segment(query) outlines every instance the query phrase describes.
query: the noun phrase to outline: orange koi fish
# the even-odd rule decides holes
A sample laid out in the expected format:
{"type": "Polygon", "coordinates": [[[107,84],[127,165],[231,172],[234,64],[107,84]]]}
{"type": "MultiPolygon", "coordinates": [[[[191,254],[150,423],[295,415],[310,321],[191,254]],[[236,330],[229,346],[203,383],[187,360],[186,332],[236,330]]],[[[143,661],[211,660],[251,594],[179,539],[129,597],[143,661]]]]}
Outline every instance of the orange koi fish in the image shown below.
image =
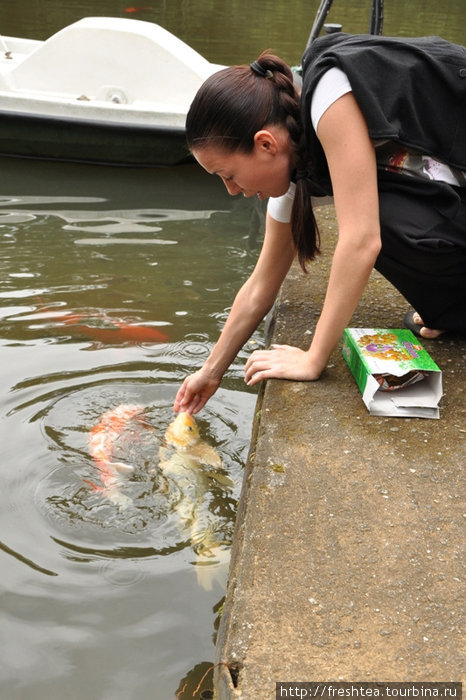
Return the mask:
{"type": "Polygon", "coordinates": [[[127,322],[122,319],[114,318],[102,313],[91,312],[87,313],[80,313],[74,312],[59,314],[49,309],[41,309],[40,315],[51,313],[50,316],[57,324],[66,326],[73,335],[89,338],[104,344],[164,343],[168,341],[168,336],[156,327],[127,322]]]}
{"type": "Polygon", "coordinates": [[[99,491],[115,504],[124,507],[131,505],[131,500],[117,489],[121,482],[121,475],[131,474],[134,470],[133,466],[112,460],[114,443],[131,421],[136,420],[144,422],[143,407],[135,404],[120,404],[115,408],[108,411],[102,415],[100,420],[91,430],[89,436],[89,451],[99,471],[103,486],[97,486],[89,481],[85,480],[94,490],[99,491]]]}
{"type": "Polygon", "coordinates": [[[121,343],[131,344],[146,343],[163,343],[168,341],[168,336],[156,328],[149,326],[126,323],[120,320],[103,317],[104,320],[110,323],[112,327],[99,327],[81,323],[73,324],[73,332],[77,335],[85,336],[104,344],[121,343]]]}

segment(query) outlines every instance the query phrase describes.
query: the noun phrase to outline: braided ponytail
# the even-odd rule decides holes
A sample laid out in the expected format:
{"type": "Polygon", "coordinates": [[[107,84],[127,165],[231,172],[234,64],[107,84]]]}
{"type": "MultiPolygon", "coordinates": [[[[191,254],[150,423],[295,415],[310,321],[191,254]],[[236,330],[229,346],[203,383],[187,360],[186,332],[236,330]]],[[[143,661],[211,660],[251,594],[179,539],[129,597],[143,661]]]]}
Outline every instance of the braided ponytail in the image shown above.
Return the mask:
{"type": "Polygon", "coordinates": [[[302,171],[297,170],[296,177],[296,190],[293,204],[291,220],[293,239],[297,249],[298,256],[298,260],[304,272],[307,272],[306,266],[306,262],[314,259],[320,252],[320,234],[312,206],[311,193],[313,188],[310,176],[307,170],[302,171]]]}
{"type": "Polygon", "coordinates": [[[311,260],[319,253],[320,237],[312,209],[311,198],[312,185],[307,170],[309,165],[301,121],[300,96],[294,85],[292,70],[283,60],[266,50],[250,65],[228,67],[210,76],[200,88],[191,105],[186,122],[186,134],[188,146],[192,151],[215,143],[216,147],[232,152],[238,151],[249,153],[254,149],[254,135],[268,125],[277,125],[285,127],[289,134],[292,153],[291,162],[297,165],[296,178],[296,194],[293,206],[291,223],[293,239],[296,246],[300,265],[306,272],[306,261],[311,260]]]}

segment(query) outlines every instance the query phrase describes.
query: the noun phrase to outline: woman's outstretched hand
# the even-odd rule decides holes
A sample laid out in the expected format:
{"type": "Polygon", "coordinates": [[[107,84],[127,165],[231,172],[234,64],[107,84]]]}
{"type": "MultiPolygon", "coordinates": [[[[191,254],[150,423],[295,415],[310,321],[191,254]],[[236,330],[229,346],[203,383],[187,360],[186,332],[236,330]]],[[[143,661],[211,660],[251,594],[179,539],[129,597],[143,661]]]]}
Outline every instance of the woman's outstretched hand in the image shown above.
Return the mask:
{"type": "Polygon", "coordinates": [[[279,345],[273,344],[269,350],[258,350],[252,353],[245,365],[245,380],[249,387],[264,379],[277,378],[301,381],[314,381],[320,378],[323,368],[314,365],[311,360],[309,352],[289,345],[279,345]]]}
{"type": "Polygon", "coordinates": [[[200,411],[217,389],[220,383],[220,379],[214,378],[202,368],[186,378],[177,393],[174,404],[174,412],[183,411],[194,414],[200,411]]]}

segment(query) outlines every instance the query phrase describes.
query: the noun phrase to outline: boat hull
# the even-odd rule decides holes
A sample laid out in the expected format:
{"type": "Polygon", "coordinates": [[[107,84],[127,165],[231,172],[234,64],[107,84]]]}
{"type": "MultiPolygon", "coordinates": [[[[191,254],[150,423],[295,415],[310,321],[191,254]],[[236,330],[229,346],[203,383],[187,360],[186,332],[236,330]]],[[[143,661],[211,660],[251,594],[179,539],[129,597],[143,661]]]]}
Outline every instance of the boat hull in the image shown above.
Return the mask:
{"type": "Polygon", "coordinates": [[[170,166],[188,162],[192,159],[186,145],[184,127],[133,125],[124,123],[106,122],[94,120],[72,119],[39,115],[31,115],[0,110],[0,155],[42,159],[128,166],[170,166]]]}

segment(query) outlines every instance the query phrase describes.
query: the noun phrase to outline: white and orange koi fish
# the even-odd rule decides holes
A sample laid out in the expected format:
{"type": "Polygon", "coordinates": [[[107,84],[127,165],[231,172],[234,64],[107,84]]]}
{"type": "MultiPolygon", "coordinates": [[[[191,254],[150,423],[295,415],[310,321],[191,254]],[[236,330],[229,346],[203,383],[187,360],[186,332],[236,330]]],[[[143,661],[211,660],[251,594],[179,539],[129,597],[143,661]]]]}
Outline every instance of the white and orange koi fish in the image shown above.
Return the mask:
{"type": "Polygon", "coordinates": [[[122,480],[120,476],[126,476],[134,472],[134,467],[130,465],[112,459],[115,442],[133,420],[144,422],[143,407],[135,404],[121,404],[102,415],[99,421],[91,430],[89,436],[89,451],[100,473],[100,478],[103,485],[98,486],[89,481],[85,481],[97,491],[99,491],[112,502],[122,507],[126,507],[132,503],[131,499],[118,490],[122,480]]]}

